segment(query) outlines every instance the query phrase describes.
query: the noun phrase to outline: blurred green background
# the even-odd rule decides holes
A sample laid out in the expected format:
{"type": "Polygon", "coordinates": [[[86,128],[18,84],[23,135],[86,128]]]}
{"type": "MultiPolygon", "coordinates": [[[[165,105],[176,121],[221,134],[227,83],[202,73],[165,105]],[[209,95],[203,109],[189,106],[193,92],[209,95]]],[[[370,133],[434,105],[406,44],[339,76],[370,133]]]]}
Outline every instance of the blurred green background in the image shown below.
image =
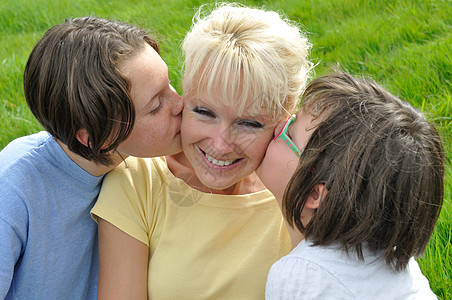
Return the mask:
{"type": "MultiPolygon", "coordinates": [[[[314,46],[311,55],[316,65],[315,72],[316,76],[325,74],[335,65],[356,75],[365,75],[374,79],[396,95],[422,110],[431,121],[436,124],[444,140],[447,159],[445,190],[445,203],[434,233],[424,256],[418,260],[424,274],[429,278],[432,289],[440,299],[452,299],[452,248],[451,244],[452,222],[451,194],[452,108],[451,91],[452,69],[452,2],[448,0],[415,1],[357,0],[318,0],[314,1],[237,1],[243,4],[279,11],[298,24],[305,30],[314,46]]],[[[162,56],[170,68],[170,78],[181,94],[181,42],[191,23],[193,15],[199,5],[214,2],[204,1],[159,0],[155,1],[89,0],[79,1],[37,0],[33,1],[17,0],[3,0],[0,5],[0,150],[16,137],[33,133],[42,129],[26,106],[23,93],[22,73],[29,54],[37,41],[50,26],[63,22],[65,18],[91,15],[124,21],[144,27],[157,34],[162,50],[162,56]]]]}

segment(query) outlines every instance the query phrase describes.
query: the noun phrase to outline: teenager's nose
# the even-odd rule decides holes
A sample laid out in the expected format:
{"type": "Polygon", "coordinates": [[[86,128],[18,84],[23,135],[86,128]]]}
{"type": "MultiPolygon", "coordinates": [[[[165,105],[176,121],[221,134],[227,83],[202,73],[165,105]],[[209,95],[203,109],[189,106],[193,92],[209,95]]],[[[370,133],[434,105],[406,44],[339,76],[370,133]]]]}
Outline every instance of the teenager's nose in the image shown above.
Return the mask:
{"type": "Polygon", "coordinates": [[[173,92],[173,97],[172,102],[173,106],[172,110],[172,114],[176,116],[180,114],[181,114],[184,105],[183,103],[183,99],[171,85],[170,86],[173,92]]]}
{"type": "Polygon", "coordinates": [[[283,129],[285,124],[288,121],[286,120],[281,120],[277,125],[275,128],[274,135],[274,139],[275,139],[279,136],[283,129]]]}

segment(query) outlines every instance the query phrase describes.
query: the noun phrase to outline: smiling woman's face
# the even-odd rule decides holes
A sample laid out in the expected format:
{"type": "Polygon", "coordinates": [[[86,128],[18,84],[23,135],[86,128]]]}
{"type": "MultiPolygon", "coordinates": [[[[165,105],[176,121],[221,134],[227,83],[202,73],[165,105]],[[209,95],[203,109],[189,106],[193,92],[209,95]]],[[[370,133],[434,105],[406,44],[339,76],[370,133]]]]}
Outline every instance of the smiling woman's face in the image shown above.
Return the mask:
{"type": "Polygon", "coordinates": [[[222,190],[230,187],[254,172],[264,156],[267,146],[271,139],[277,122],[271,120],[266,114],[258,115],[247,114],[246,110],[239,116],[238,109],[222,103],[217,96],[208,98],[206,93],[201,93],[195,97],[188,96],[184,99],[185,105],[183,113],[181,130],[182,146],[186,156],[202,184],[212,189],[222,190]]]}

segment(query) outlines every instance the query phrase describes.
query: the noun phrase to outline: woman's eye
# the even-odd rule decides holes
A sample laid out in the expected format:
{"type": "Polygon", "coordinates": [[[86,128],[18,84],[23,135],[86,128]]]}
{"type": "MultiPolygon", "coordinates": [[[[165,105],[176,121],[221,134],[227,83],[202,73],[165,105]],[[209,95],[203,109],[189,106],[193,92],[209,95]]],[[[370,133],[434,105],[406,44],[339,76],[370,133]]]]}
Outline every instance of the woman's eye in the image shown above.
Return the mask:
{"type": "Polygon", "coordinates": [[[243,120],[237,123],[240,124],[238,125],[252,128],[262,128],[263,126],[262,124],[256,121],[247,120],[243,120]]]}
{"type": "Polygon", "coordinates": [[[215,117],[215,114],[209,110],[206,109],[201,107],[196,107],[191,110],[197,114],[206,117],[211,117],[211,118],[215,117]]]}

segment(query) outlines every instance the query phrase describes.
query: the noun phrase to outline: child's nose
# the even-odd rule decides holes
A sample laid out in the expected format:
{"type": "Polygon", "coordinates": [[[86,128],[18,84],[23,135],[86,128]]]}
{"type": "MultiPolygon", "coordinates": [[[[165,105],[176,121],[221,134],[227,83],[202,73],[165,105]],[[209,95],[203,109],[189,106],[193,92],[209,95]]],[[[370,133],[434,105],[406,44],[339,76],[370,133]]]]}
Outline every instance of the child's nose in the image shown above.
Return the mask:
{"type": "Polygon", "coordinates": [[[274,140],[276,140],[276,139],[281,133],[287,120],[281,120],[275,128],[274,135],[274,140]]]}
{"type": "Polygon", "coordinates": [[[172,113],[175,116],[179,115],[182,112],[184,104],[183,99],[172,86],[171,87],[173,91],[172,104],[173,104],[172,113]]]}

